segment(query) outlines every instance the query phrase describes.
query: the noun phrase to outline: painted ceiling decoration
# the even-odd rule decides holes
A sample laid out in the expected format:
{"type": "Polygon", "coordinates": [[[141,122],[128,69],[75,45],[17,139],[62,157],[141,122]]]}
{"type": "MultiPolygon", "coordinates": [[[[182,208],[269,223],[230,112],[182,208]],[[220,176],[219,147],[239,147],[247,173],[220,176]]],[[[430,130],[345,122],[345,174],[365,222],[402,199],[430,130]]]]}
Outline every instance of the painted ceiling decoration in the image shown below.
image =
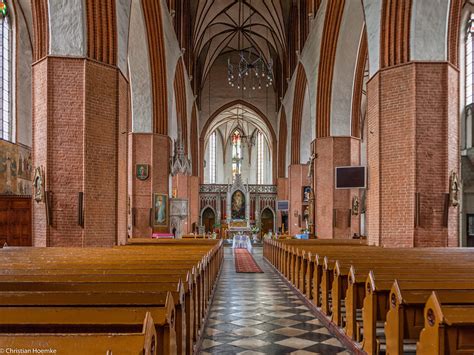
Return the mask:
{"type": "Polygon", "coordinates": [[[286,36],[283,7],[280,0],[200,0],[196,7],[193,36],[194,52],[202,67],[200,80],[203,84],[215,60],[221,55],[234,53],[237,59],[239,50],[246,50],[257,55],[261,55],[267,63],[278,58],[283,61],[286,50],[286,36]]]}

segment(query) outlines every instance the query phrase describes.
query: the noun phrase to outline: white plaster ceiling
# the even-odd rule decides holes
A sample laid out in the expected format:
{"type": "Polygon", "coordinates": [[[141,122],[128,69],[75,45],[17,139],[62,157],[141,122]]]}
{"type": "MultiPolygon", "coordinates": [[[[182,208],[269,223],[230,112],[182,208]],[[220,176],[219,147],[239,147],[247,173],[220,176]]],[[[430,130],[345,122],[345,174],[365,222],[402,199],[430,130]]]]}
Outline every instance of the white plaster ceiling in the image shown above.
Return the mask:
{"type": "Polygon", "coordinates": [[[281,0],[199,0],[196,7],[193,35],[194,52],[202,65],[202,81],[203,83],[216,58],[220,55],[245,49],[249,49],[253,53],[259,53],[267,62],[278,55],[282,61],[286,48],[286,38],[284,14],[281,0]]]}

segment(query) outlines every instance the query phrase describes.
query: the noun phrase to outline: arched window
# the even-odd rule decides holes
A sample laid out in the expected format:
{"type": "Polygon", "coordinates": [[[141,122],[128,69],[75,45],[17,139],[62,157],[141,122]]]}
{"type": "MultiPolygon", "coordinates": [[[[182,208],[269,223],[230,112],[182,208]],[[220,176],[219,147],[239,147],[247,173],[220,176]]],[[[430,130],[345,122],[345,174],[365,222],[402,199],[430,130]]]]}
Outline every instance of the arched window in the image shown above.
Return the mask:
{"type": "Polygon", "coordinates": [[[234,179],[237,174],[241,174],[241,164],[243,159],[242,152],[242,135],[240,131],[241,130],[235,130],[232,134],[232,174],[234,179]]]}
{"type": "Polygon", "coordinates": [[[463,148],[468,148],[472,147],[473,117],[473,55],[474,27],[474,13],[469,16],[467,28],[465,47],[465,108],[466,106],[465,115],[465,134],[464,139],[463,148]]]}
{"type": "Polygon", "coordinates": [[[257,136],[257,184],[264,184],[265,165],[264,154],[264,137],[262,133],[258,131],[257,136]]]}
{"type": "Polygon", "coordinates": [[[210,135],[209,142],[209,183],[214,184],[216,183],[216,131],[215,131],[210,135]]]}
{"type": "Polygon", "coordinates": [[[1,98],[0,102],[1,108],[1,115],[0,138],[6,140],[12,141],[12,121],[11,98],[11,74],[12,60],[11,21],[8,12],[7,3],[4,1],[0,1],[0,17],[2,22],[1,25],[1,47],[0,51],[1,55],[0,62],[0,70],[1,76],[0,85],[0,92],[1,98]]]}

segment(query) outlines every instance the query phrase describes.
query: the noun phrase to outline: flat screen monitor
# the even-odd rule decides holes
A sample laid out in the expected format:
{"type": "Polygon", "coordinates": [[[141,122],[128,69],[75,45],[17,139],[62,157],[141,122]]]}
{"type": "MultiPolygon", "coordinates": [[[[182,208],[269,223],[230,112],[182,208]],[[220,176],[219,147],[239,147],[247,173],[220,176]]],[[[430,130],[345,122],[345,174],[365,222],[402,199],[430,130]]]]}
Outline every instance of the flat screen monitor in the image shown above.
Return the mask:
{"type": "Polygon", "coordinates": [[[360,166],[349,166],[345,167],[335,167],[335,177],[336,189],[366,188],[366,167],[360,166]]]}
{"type": "Polygon", "coordinates": [[[287,200],[280,200],[278,201],[277,202],[277,211],[288,211],[289,207],[289,201],[287,200]]]}

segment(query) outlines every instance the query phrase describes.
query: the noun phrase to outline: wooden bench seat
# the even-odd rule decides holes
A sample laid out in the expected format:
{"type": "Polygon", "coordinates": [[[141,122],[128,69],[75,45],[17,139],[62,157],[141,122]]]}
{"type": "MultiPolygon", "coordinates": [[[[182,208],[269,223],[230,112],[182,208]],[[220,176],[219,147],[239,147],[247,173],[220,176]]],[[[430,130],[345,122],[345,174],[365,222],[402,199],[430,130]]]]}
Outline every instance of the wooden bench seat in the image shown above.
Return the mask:
{"type": "Polygon", "coordinates": [[[223,258],[222,241],[205,241],[178,242],[167,240],[145,245],[138,244],[108,249],[98,248],[81,249],[71,248],[4,248],[0,253],[1,264],[9,266],[0,270],[0,307],[8,305],[12,307],[88,307],[151,307],[158,308],[163,306],[166,292],[172,292],[176,299],[175,304],[176,331],[178,341],[177,348],[180,353],[192,354],[194,343],[198,340],[199,332],[223,258]]]}
{"type": "Polygon", "coordinates": [[[419,338],[420,333],[423,327],[423,312],[426,302],[434,290],[439,300],[445,305],[474,305],[474,286],[470,289],[463,289],[464,285],[452,281],[447,283],[437,282],[427,282],[423,283],[411,282],[401,282],[395,281],[390,292],[389,300],[390,304],[390,308],[386,315],[385,329],[386,351],[391,354],[403,354],[407,352],[406,346],[403,345],[408,343],[414,345],[416,351],[416,342],[419,338]]]}
{"type": "MultiPolygon", "coordinates": [[[[420,264],[420,260],[413,263],[409,261],[403,264],[407,269],[400,268],[395,262],[401,262],[392,260],[393,265],[389,264],[377,264],[377,261],[366,264],[357,263],[357,268],[359,271],[356,275],[354,267],[350,268],[348,276],[346,277],[336,263],[333,275],[331,291],[331,309],[334,322],[341,326],[342,306],[342,299],[345,300],[346,331],[349,336],[356,338],[355,333],[355,321],[356,309],[362,308],[366,290],[367,271],[376,268],[379,282],[377,290],[383,290],[384,288],[387,295],[395,278],[399,277],[403,279],[409,278],[418,279],[429,278],[437,268],[436,263],[420,264]],[[420,277],[413,277],[413,269],[417,269],[420,277]]],[[[445,273],[445,278],[449,278],[465,273],[464,267],[449,267],[450,276],[448,270],[445,266],[439,269],[439,273],[445,273]]],[[[323,303],[328,305],[328,290],[323,290],[323,303]]],[[[468,273],[465,277],[472,278],[468,273]]]]}
{"type": "MultiPolygon", "coordinates": [[[[462,293],[469,294],[474,287],[474,279],[470,271],[474,265],[474,251],[460,248],[383,248],[360,245],[356,248],[342,244],[338,246],[336,240],[333,245],[304,244],[299,241],[266,241],[266,257],[295,287],[317,306],[339,326],[344,326],[345,333],[357,341],[363,340],[363,349],[370,354],[376,354],[381,347],[385,350],[384,322],[390,309],[389,294],[395,280],[413,290],[417,287],[423,289],[424,300],[416,303],[417,313],[432,290],[438,290],[448,302],[456,302],[462,293]]],[[[414,350],[414,339],[410,337],[402,338],[400,343],[411,344],[404,349],[414,350]]],[[[468,307],[471,299],[467,297],[464,304],[468,307]]]]}
{"type": "MultiPolygon", "coordinates": [[[[178,343],[183,335],[181,330],[176,328],[183,327],[175,307],[176,303],[170,292],[145,292],[141,293],[133,292],[90,292],[30,291],[1,291],[0,296],[0,333],[4,324],[8,330],[9,325],[19,324],[31,321],[31,327],[36,329],[40,326],[32,321],[36,318],[28,319],[28,308],[32,312],[43,309],[56,309],[56,313],[61,309],[73,310],[87,309],[91,312],[82,315],[85,317],[94,313],[98,314],[121,309],[123,310],[122,318],[135,314],[135,318],[139,317],[136,313],[141,312],[143,317],[146,312],[150,312],[154,320],[158,337],[158,343],[163,355],[170,351],[176,353],[178,343]],[[14,317],[15,309],[24,313],[18,313],[18,323],[15,323],[14,317]]],[[[62,313],[57,313],[58,325],[69,324],[78,328],[81,322],[69,317],[62,313]]],[[[97,324],[107,324],[107,318],[97,318],[97,324]]],[[[44,321],[49,322],[48,317],[44,321]]],[[[182,345],[179,349],[183,349],[182,345]]]]}
{"type": "Polygon", "coordinates": [[[99,334],[89,333],[40,333],[18,334],[13,333],[7,334],[0,334],[0,343],[3,349],[36,349],[46,351],[50,350],[54,353],[61,354],[68,354],[74,351],[79,351],[84,354],[98,355],[109,354],[133,354],[154,355],[160,352],[157,342],[157,337],[155,325],[151,314],[147,312],[140,330],[135,332],[111,333],[103,333],[99,334]]]}
{"type": "MultiPolygon", "coordinates": [[[[184,286],[179,275],[160,275],[159,277],[153,276],[153,280],[150,279],[140,282],[135,281],[138,275],[129,275],[127,282],[122,279],[108,280],[106,275],[88,275],[89,280],[80,279],[73,282],[70,280],[64,280],[61,276],[47,275],[43,275],[42,282],[35,278],[39,276],[15,275],[0,275],[0,291],[33,291],[37,292],[46,291],[76,292],[80,291],[85,292],[89,291],[94,292],[161,292],[165,295],[171,291],[176,304],[177,322],[181,325],[177,328],[178,342],[178,347],[180,351],[183,346],[189,348],[197,335],[195,327],[196,318],[194,314],[195,308],[199,309],[203,308],[195,305],[196,300],[193,296],[192,291],[192,285],[189,280],[184,286]],[[187,330],[182,333],[182,327],[187,330]]],[[[149,275],[140,275],[147,277],[149,275]]],[[[82,273],[80,276],[85,277],[82,273]]]]}
{"type": "Polygon", "coordinates": [[[444,305],[437,296],[437,292],[433,292],[426,303],[424,311],[424,327],[421,332],[419,340],[417,343],[417,354],[422,355],[454,354],[465,355],[474,353],[474,305],[444,305]]]}
{"type": "MultiPolygon", "coordinates": [[[[192,303],[186,304],[184,288],[180,279],[172,278],[176,281],[170,282],[163,281],[152,283],[130,283],[112,282],[81,282],[77,283],[63,282],[0,282],[0,292],[16,292],[25,294],[28,292],[40,293],[56,292],[56,298],[59,295],[67,299],[75,293],[83,294],[89,292],[93,292],[96,294],[104,293],[104,299],[108,301],[107,294],[114,293],[133,292],[137,293],[152,292],[157,296],[161,293],[161,302],[167,302],[166,297],[170,292],[174,301],[173,310],[173,315],[176,311],[177,334],[178,350],[186,349],[187,344],[191,343],[192,336],[194,329],[193,307],[192,303]]],[[[83,299],[87,300],[87,296],[83,299]]],[[[158,302],[158,298],[154,303],[158,302]]]]}
{"type": "MultiPolygon", "coordinates": [[[[388,279],[384,282],[378,283],[371,272],[367,278],[366,287],[366,294],[363,302],[362,317],[362,322],[364,331],[363,336],[363,347],[366,352],[371,353],[377,352],[378,344],[376,323],[380,322],[383,325],[386,320],[386,316],[390,306],[389,296],[391,288],[388,284],[393,283],[388,279]]],[[[460,288],[469,289],[474,289],[474,278],[470,275],[462,276],[458,274],[445,274],[441,273],[425,274],[419,274],[418,270],[411,275],[396,275],[399,282],[406,281],[415,282],[421,289],[426,282],[426,287],[439,288],[454,288],[452,280],[456,280],[455,284],[460,288]]]]}

